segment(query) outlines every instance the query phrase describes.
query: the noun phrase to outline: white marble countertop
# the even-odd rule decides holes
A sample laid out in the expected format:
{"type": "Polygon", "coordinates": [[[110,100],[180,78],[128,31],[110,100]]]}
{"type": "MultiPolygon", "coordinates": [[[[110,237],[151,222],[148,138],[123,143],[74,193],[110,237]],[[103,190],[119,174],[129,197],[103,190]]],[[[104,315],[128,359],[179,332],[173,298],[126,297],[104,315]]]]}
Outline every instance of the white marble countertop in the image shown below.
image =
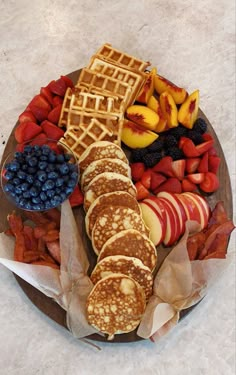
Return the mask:
{"type": "MultiPolygon", "coordinates": [[[[56,1],[0,0],[0,61],[1,83],[0,108],[0,157],[16,119],[39,89],[50,81],[86,65],[91,55],[106,41],[118,48],[149,61],[158,68],[159,73],[185,88],[190,92],[199,87],[201,97],[200,106],[211,122],[220,140],[229,167],[234,197],[235,190],[235,2],[231,0],[208,1],[170,0],[165,1],[145,0],[136,1],[118,0],[56,1]]],[[[91,374],[130,375],[157,374],[228,375],[235,374],[235,261],[215,285],[204,301],[169,334],[156,344],[147,341],[125,344],[100,344],[102,350],[98,351],[73,338],[71,334],[44,315],[30,302],[17,283],[10,271],[0,265],[0,375],[13,374],[21,375],[48,374],[66,375],[75,374],[86,375],[91,374]]],[[[235,251],[235,232],[229,242],[229,251],[235,251]]]]}

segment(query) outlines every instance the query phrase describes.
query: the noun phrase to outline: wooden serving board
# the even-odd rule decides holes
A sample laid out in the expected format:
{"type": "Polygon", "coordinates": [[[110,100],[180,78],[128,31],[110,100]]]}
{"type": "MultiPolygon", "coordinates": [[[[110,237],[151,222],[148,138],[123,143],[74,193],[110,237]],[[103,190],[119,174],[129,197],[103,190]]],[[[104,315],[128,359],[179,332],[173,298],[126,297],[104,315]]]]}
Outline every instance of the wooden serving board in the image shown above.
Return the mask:
{"type": "MultiPolygon", "coordinates": [[[[233,217],[232,194],[230,179],[226,161],[219,141],[209,121],[201,110],[199,110],[199,117],[204,118],[208,125],[208,131],[213,137],[215,141],[214,145],[221,160],[218,176],[220,181],[220,188],[214,194],[204,194],[211,208],[214,208],[217,201],[224,201],[224,206],[230,219],[233,217]]],[[[55,322],[67,329],[66,320],[66,313],[56,302],[39,291],[15,274],[15,276],[17,281],[22,289],[34,305],[55,322]]],[[[14,210],[18,212],[23,216],[24,212],[12,205],[0,187],[0,232],[3,232],[7,227],[7,215],[14,210]]],[[[142,339],[136,334],[136,330],[126,334],[116,335],[113,341],[108,341],[110,343],[117,342],[134,342],[142,339]]],[[[4,151],[1,163],[1,168],[8,154],[14,150],[16,143],[14,136],[14,130],[18,123],[16,123],[8,140],[4,151]]],[[[92,249],[91,244],[88,238],[84,238],[87,244],[87,253],[90,264],[90,272],[96,263],[96,257],[92,249]]],[[[74,209],[77,218],[79,217],[80,224],[79,228],[82,236],[87,237],[85,232],[84,223],[84,212],[82,207],[74,209]]],[[[158,249],[158,262],[156,271],[159,269],[163,261],[172,249],[159,246],[158,249]]],[[[74,83],[76,83],[81,70],[69,73],[67,77],[71,78],[74,83]]],[[[107,341],[106,338],[97,334],[93,334],[87,338],[99,341],[107,341]]],[[[187,315],[194,307],[194,306],[181,312],[181,318],[187,315]]]]}

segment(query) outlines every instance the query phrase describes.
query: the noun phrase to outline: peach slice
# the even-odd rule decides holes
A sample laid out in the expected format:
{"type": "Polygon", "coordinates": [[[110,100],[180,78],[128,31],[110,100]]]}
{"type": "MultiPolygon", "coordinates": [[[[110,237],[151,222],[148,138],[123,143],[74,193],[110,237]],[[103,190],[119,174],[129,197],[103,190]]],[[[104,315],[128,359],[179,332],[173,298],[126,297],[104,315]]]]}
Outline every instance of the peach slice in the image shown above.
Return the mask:
{"type": "Polygon", "coordinates": [[[148,146],[152,143],[158,138],[158,134],[144,128],[129,120],[124,120],[121,136],[121,139],[124,144],[131,148],[143,148],[148,146]]]}
{"type": "Polygon", "coordinates": [[[161,109],[159,101],[152,95],[149,99],[147,104],[148,108],[149,108],[153,110],[157,113],[159,117],[159,121],[156,127],[155,131],[158,133],[159,133],[163,132],[169,129],[168,125],[167,124],[167,120],[164,116],[161,109]]]}
{"type": "Polygon", "coordinates": [[[128,106],[126,113],[128,119],[136,123],[141,126],[150,130],[155,130],[156,127],[159,121],[159,117],[158,114],[151,109],[145,106],[141,105],[133,105],[129,107],[128,106]]]}
{"type": "Polygon", "coordinates": [[[166,91],[171,94],[176,104],[181,104],[184,102],[188,95],[187,91],[183,88],[181,88],[170,82],[170,81],[163,77],[159,75],[156,75],[154,81],[154,85],[155,89],[159,95],[166,91]]]}
{"type": "Polygon", "coordinates": [[[193,125],[196,120],[198,115],[199,103],[199,90],[196,90],[188,96],[188,98],[184,101],[179,109],[178,116],[178,120],[181,124],[187,128],[192,129],[193,125]]]}
{"type": "Polygon", "coordinates": [[[156,68],[152,68],[152,69],[148,74],[147,72],[147,77],[146,81],[143,86],[136,100],[137,101],[146,105],[149,99],[153,94],[154,90],[154,79],[157,73],[157,69],[156,68]]]}
{"type": "Polygon", "coordinates": [[[161,94],[159,99],[160,101],[160,106],[164,117],[167,121],[167,123],[168,127],[172,128],[173,127],[177,127],[178,125],[178,110],[174,100],[172,96],[166,91],[161,94]]]}

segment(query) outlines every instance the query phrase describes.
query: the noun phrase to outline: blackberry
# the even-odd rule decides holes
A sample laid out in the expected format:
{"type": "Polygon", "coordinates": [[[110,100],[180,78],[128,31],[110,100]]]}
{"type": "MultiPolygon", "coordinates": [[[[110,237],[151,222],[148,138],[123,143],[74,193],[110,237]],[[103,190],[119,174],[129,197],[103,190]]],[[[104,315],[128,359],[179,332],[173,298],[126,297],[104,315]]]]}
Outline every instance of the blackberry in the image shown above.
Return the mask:
{"type": "Polygon", "coordinates": [[[186,136],[187,130],[184,126],[180,125],[176,127],[171,129],[168,131],[171,136],[175,137],[177,141],[181,138],[179,137],[186,136]]]}
{"type": "Polygon", "coordinates": [[[144,156],[143,161],[145,165],[147,168],[151,168],[155,165],[161,160],[162,156],[162,154],[157,152],[153,152],[155,153],[148,153],[144,156]]]}
{"type": "Polygon", "coordinates": [[[203,141],[202,135],[198,132],[195,130],[190,130],[188,131],[186,136],[193,141],[195,145],[201,144],[203,141]]]}
{"type": "Polygon", "coordinates": [[[193,127],[193,131],[194,130],[201,134],[205,133],[207,129],[207,124],[205,120],[201,118],[198,118],[195,122],[193,127]]]}
{"type": "Polygon", "coordinates": [[[167,135],[165,139],[165,146],[166,148],[170,148],[178,145],[176,144],[178,143],[175,137],[171,135],[167,135]]]}
{"type": "Polygon", "coordinates": [[[158,138],[157,140],[152,143],[152,144],[147,147],[148,152],[153,152],[157,151],[157,152],[162,150],[164,145],[164,140],[163,138],[161,139],[158,138]]]}
{"type": "Polygon", "coordinates": [[[184,156],[184,154],[182,150],[177,147],[173,147],[171,148],[167,150],[166,149],[166,154],[169,156],[171,156],[173,160],[178,160],[183,158],[184,156]]]}
{"type": "Polygon", "coordinates": [[[149,151],[145,148],[142,148],[138,149],[133,149],[131,153],[131,158],[132,162],[142,162],[144,157],[148,152],[149,151]]]}

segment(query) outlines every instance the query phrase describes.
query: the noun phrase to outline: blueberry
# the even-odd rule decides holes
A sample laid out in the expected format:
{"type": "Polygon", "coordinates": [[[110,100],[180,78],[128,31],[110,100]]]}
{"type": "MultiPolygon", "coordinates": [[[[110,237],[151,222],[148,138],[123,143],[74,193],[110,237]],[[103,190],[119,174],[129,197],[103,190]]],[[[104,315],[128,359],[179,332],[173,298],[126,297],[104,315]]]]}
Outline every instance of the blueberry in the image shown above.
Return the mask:
{"type": "Polygon", "coordinates": [[[33,175],[29,174],[26,176],[26,181],[30,184],[32,184],[34,182],[34,178],[33,175]]]}
{"type": "Polygon", "coordinates": [[[23,208],[24,208],[28,201],[27,199],[23,198],[22,197],[19,201],[19,206],[23,208]]]}
{"type": "Polygon", "coordinates": [[[48,157],[48,161],[52,163],[54,163],[57,159],[56,154],[53,152],[51,152],[48,157]]]}
{"type": "Polygon", "coordinates": [[[35,150],[34,154],[36,158],[37,156],[37,158],[41,157],[42,153],[40,149],[36,150],[35,150]]]}
{"type": "Polygon", "coordinates": [[[16,200],[16,196],[19,200],[19,196],[16,195],[15,191],[10,191],[12,192],[9,192],[12,198],[14,198],[14,200],[16,200]]]}
{"type": "Polygon", "coordinates": [[[55,171],[55,165],[51,163],[49,163],[46,169],[46,172],[50,172],[55,171]]]}
{"type": "Polygon", "coordinates": [[[63,163],[65,159],[64,160],[64,155],[62,154],[60,154],[56,156],[56,161],[59,163],[63,163]]]}
{"type": "Polygon", "coordinates": [[[40,203],[41,201],[41,200],[40,196],[36,196],[38,197],[33,197],[32,200],[33,203],[36,204],[40,203]]]}
{"type": "Polygon", "coordinates": [[[64,182],[63,177],[62,179],[61,177],[57,179],[56,182],[56,186],[59,187],[63,186],[64,182]]]}
{"type": "Polygon", "coordinates": [[[28,165],[26,164],[22,164],[21,166],[21,170],[26,171],[24,172],[28,171],[28,165]]]}
{"type": "Polygon", "coordinates": [[[52,171],[48,173],[48,178],[51,179],[57,179],[59,176],[57,172],[53,171],[52,171]]]}
{"type": "Polygon", "coordinates": [[[17,160],[22,159],[22,153],[18,151],[17,150],[14,154],[14,156],[17,160]]]}
{"type": "Polygon", "coordinates": [[[55,182],[53,180],[47,179],[42,188],[44,187],[43,191],[48,190],[50,190],[54,188],[55,186],[55,182]]]}
{"type": "Polygon", "coordinates": [[[15,188],[15,194],[18,195],[22,195],[22,191],[20,185],[16,187],[15,188]]]}
{"type": "Polygon", "coordinates": [[[65,161],[69,161],[70,160],[72,156],[69,154],[64,154],[64,159],[65,161]]]}
{"type": "Polygon", "coordinates": [[[28,145],[27,144],[24,148],[24,153],[23,151],[24,154],[31,153],[33,149],[32,146],[28,145]]]}
{"type": "Polygon", "coordinates": [[[45,204],[45,209],[49,209],[53,207],[53,206],[51,202],[52,201],[46,201],[45,204]]]}
{"type": "Polygon", "coordinates": [[[34,186],[32,186],[29,191],[31,196],[34,197],[38,196],[39,192],[38,188],[34,186]]]}
{"type": "Polygon", "coordinates": [[[69,163],[68,166],[69,164],[69,168],[70,172],[75,172],[73,171],[77,172],[78,168],[77,170],[77,166],[78,165],[74,164],[69,163]]]}
{"type": "Polygon", "coordinates": [[[41,152],[40,146],[38,145],[34,145],[33,148],[34,151],[40,151],[41,152]]]}
{"type": "Polygon", "coordinates": [[[13,172],[15,172],[19,170],[20,168],[20,163],[18,161],[14,160],[10,163],[9,168],[9,170],[13,172]]]}
{"type": "Polygon", "coordinates": [[[61,163],[59,170],[62,175],[67,175],[69,172],[69,168],[68,164],[64,163],[62,165],[61,163]]]}
{"type": "Polygon", "coordinates": [[[65,184],[69,181],[70,177],[69,175],[65,175],[62,177],[65,184]]]}
{"type": "Polygon", "coordinates": [[[24,192],[28,190],[29,188],[29,184],[26,182],[23,183],[19,186],[22,192],[24,192]]]}
{"type": "Polygon", "coordinates": [[[56,187],[55,190],[55,194],[60,195],[62,190],[61,186],[60,188],[58,187],[56,187]]]}
{"type": "Polygon", "coordinates": [[[37,203],[39,204],[34,204],[33,209],[37,211],[42,210],[46,209],[45,208],[45,205],[42,203],[37,203]]]}
{"type": "Polygon", "coordinates": [[[43,155],[41,156],[40,157],[40,161],[47,161],[48,160],[48,156],[47,155],[43,155]]]}
{"type": "Polygon", "coordinates": [[[48,164],[46,161],[40,161],[38,164],[39,169],[41,170],[45,170],[47,168],[48,164]]]}
{"type": "Polygon", "coordinates": [[[67,183],[68,188],[69,187],[73,187],[74,188],[76,184],[76,181],[74,179],[70,179],[67,183]]]}
{"type": "Polygon", "coordinates": [[[41,192],[40,195],[41,201],[46,201],[48,197],[47,196],[45,193],[46,192],[41,192]]]}
{"type": "Polygon", "coordinates": [[[67,195],[63,192],[60,193],[61,201],[61,202],[65,201],[67,197],[67,195]]]}
{"type": "Polygon", "coordinates": [[[42,154],[45,155],[49,155],[51,151],[50,147],[46,145],[43,145],[42,148],[42,154]]]}
{"type": "Polygon", "coordinates": [[[70,177],[71,177],[71,179],[77,180],[78,178],[78,173],[77,172],[73,172],[70,177]]]}
{"type": "Polygon", "coordinates": [[[34,167],[37,166],[38,162],[37,158],[35,157],[31,157],[28,162],[28,163],[30,167],[34,167]]]}
{"type": "Polygon", "coordinates": [[[27,176],[25,172],[20,170],[17,175],[19,179],[20,178],[22,180],[26,179],[26,175],[27,176]]]}
{"type": "Polygon", "coordinates": [[[46,194],[48,198],[52,198],[55,194],[55,191],[53,190],[48,190],[47,189],[46,194]]]}
{"type": "Polygon", "coordinates": [[[27,201],[24,207],[26,210],[32,210],[33,208],[33,206],[31,202],[29,201],[27,201]]]}
{"type": "Polygon", "coordinates": [[[21,183],[21,180],[17,177],[13,179],[12,183],[17,186],[18,185],[21,183]]]}
{"type": "Polygon", "coordinates": [[[5,192],[9,192],[14,191],[15,187],[10,183],[7,183],[4,187],[5,192]]]}
{"type": "Polygon", "coordinates": [[[11,180],[15,177],[15,173],[11,171],[8,170],[5,174],[4,176],[7,180],[11,180]]]}
{"type": "Polygon", "coordinates": [[[74,188],[75,187],[66,187],[65,192],[68,196],[69,195],[73,192],[74,188]]]}
{"type": "Polygon", "coordinates": [[[53,206],[57,206],[57,205],[61,204],[62,200],[61,202],[61,197],[59,195],[55,195],[51,200],[51,202],[53,206]]]}
{"type": "Polygon", "coordinates": [[[28,173],[33,175],[37,172],[37,168],[33,167],[28,167],[27,171],[28,173]]]}
{"type": "Polygon", "coordinates": [[[38,188],[40,190],[42,188],[42,184],[44,184],[38,180],[37,180],[35,181],[34,182],[34,186],[38,188]]]}
{"type": "Polygon", "coordinates": [[[24,191],[22,195],[23,195],[23,197],[28,199],[29,198],[31,197],[30,191],[28,190],[26,191],[24,191]]]}
{"type": "Polygon", "coordinates": [[[37,172],[37,177],[40,182],[45,182],[47,179],[47,173],[44,171],[41,171],[37,172]]]}

